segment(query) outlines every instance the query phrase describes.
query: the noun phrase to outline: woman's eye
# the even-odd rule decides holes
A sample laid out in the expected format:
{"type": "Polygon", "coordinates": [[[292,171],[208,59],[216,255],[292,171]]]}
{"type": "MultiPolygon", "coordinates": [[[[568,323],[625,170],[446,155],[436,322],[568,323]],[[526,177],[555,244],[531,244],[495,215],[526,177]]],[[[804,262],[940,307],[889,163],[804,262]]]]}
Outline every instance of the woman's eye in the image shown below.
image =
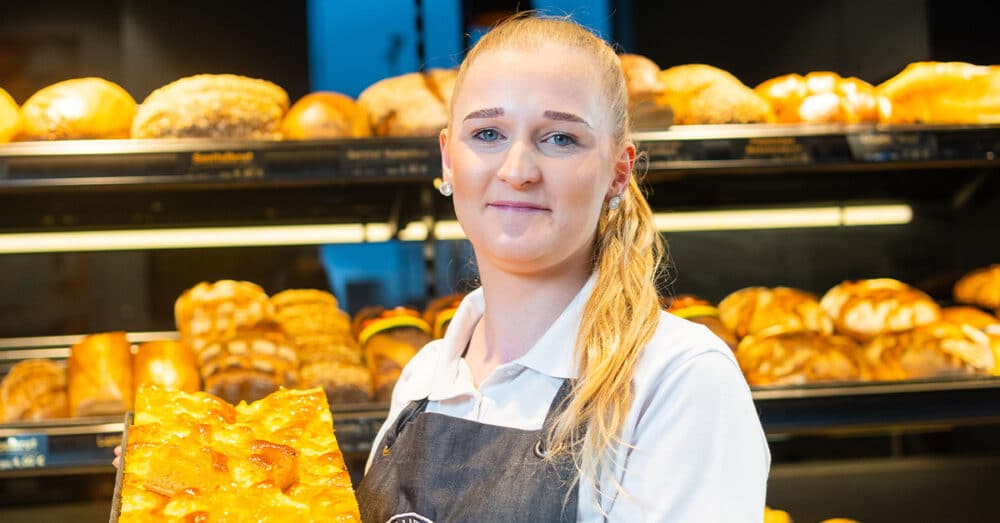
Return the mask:
{"type": "Polygon", "coordinates": [[[566,134],[560,133],[556,133],[549,136],[547,140],[553,144],[562,147],[570,146],[576,144],[576,140],[571,136],[566,134]]]}
{"type": "Polygon", "coordinates": [[[484,129],[477,132],[473,135],[477,139],[488,142],[492,142],[497,140],[501,137],[498,131],[494,129],[484,129]]]}

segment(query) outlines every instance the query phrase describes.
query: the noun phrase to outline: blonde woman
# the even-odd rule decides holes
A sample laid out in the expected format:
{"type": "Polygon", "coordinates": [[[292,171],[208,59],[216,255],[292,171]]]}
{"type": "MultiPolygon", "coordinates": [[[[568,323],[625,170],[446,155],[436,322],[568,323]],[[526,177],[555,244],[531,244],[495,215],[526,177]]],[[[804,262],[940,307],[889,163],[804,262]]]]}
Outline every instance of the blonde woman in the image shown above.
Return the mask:
{"type": "Polygon", "coordinates": [[[462,63],[452,102],[450,124],[440,135],[443,170],[442,194],[453,197],[456,215],[474,248],[482,286],[463,300],[444,339],[430,343],[409,363],[395,389],[389,417],[379,433],[358,496],[364,521],[593,521],[735,523],[762,521],[770,455],[748,388],[728,347],[705,328],[661,312],[654,283],[664,249],[632,171],[637,151],[629,136],[623,73],[614,51],[600,39],[569,21],[520,16],[503,23],[481,39],[462,63]]]}

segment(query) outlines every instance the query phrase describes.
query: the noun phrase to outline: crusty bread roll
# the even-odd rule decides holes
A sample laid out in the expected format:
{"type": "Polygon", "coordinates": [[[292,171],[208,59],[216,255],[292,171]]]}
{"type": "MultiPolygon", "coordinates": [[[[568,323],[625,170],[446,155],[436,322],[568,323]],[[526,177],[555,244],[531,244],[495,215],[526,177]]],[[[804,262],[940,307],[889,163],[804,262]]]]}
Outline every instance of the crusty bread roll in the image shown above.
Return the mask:
{"type": "Polygon", "coordinates": [[[829,334],[833,333],[833,322],[813,295],[800,290],[784,287],[771,288],[761,287],[748,287],[732,293],[722,300],[719,305],[720,318],[725,326],[741,338],[751,334],[762,336],[786,332],[805,331],[813,331],[829,334]]]}
{"type": "Polygon", "coordinates": [[[941,308],[941,321],[956,324],[966,324],[980,330],[984,330],[991,325],[1000,325],[1000,318],[999,318],[974,307],[964,306],[954,306],[941,308]]]}
{"type": "Polygon", "coordinates": [[[765,336],[750,335],[741,340],[736,352],[736,357],[750,385],[788,385],[821,382],[834,382],[853,381],[869,379],[871,375],[860,347],[854,340],[845,336],[823,334],[818,332],[801,331],[765,336]]]}
{"type": "Polygon", "coordinates": [[[452,93],[457,75],[457,70],[434,69],[423,73],[411,73],[381,80],[365,89],[358,97],[358,103],[369,115],[372,129],[377,136],[415,136],[434,135],[447,126],[452,93]]]}
{"type": "Polygon", "coordinates": [[[21,125],[21,117],[20,110],[16,102],[4,89],[0,88],[0,143],[6,143],[13,139],[19,132],[21,125]]]}
{"type": "Polygon", "coordinates": [[[67,394],[67,385],[66,368],[49,360],[38,359],[20,361],[12,367],[0,384],[0,422],[34,421],[47,419],[67,417],[69,413],[67,394]]]}
{"type": "Polygon", "coordinates": [[[659,73],[659,78],[664,90],[655,97],[658,103],[673,107],[675,124],[700,124],[755,123],[773,122],[775,118],[770,104],[731,74],[719,68],[702,64],[690,64],[672,67],[659,73]]]}
{"type": "Polygon", "coordinates": [[[282,123],[281,132],[285,139],[313,139],[356,138],[372,136],[368,114],[351,98],[342,94],[331,92],[314,92],[303,97],[290,108],[282,123]]]}
{"type": "Polygon", "coordinates": [[[846,281],[831,288],[820,300],[820,304],[833,319],[837,331],[861,341],[866,341],[882,333],[898,332],[937,321],[940,317],[940,308],[931,298],[921,291],[896,280],[887,278],[846,281]]]}
{"type": "Polygon", "coordinates": [[[360,311],[354,318],[353,327],[364,350],[365,359],[372,376],[375,399],[379,401],[389,401],[395,384],[399,377],[403,368],[430,339],[430,328],[417,311],[406,307],[399,307],[389,310],[379,307],[368,307],[360,311]]]}
{"type": "Polygon", "coordinates": [[[804,77],[795,73],[770,79],[757,86],[754,91],[772,104],[778,122],[789,123],[805,122],[810,123],[875,123],[878,119],[877,101],[874,86],[857,78],[843,78],[832,72],[811,72],[804,77]]]}
{"type": "Polygon", "coordinates": [[[986,334],[968,325],[957,325],[941,322],[935,322],[902,332],[881,334],[866,344],[865,352],[876,379],[896,380],[958,375],[990,374],[995,366],[995,358],[988,338],[986,334]]]}
{"type": "Polygon", "coordinates": [[[124,332],[111,332],[87,336],[72,347],[68,361],[68,396],[71,416],[105,415],[122,414],[131,408],[133,396],[132,377],[131,346],[124,332]]]}
{"type": "Polygon", "coordinates": [[[197,137],[204,138],[267,139],[281,139],[281,121],[289,106],[289,97],[282,88],[268,81],[229,74],[201,74],[180,79],[155,90],[144,100],[137,113],[132,128],[132,137],[137,138],[197,137]]]}
{"type": "Polygon", "coordinates": [[[956,301],[975,305],[1000,311],[1000,263],[974,270],[962,277],[954,286],[953,293],[956,301]]]}
{"type": "Polygon", "coordinates": [[[129,93],[116,84],[100,78],[89,77],[63,81],[46,87],[33,94],[21,107],[21,130],[16,139],[24,140],[112,139],[129,137],[131,124],[136,113],[136,103],[129,93]]]}
{"type": "Polygon", "coordinates": [[[220,280],[214,283],[202,282],[184,292],[175,302],[175,321],[183,340],[190,344],[197,354],[205,343],[212,338],[232,336],[239,329],[253,326],[272,317],[272,307],[267,295],[261,287],[251,282],[230,280],[220,280]]]}
{"type": "Polygon", "coordinates": [[[296,384],[299,364],[295,347],[278,324],[271,322],[259,322],[251,328],[242,329],[228,336],[217,338],[207,343],[197,355],[201,376],[204,380],[204,390],[220,397],[233,404],[243,401],[251,402],[261,398],[283,386],[290,387],[296,384]]]}
{"type": "Polygon", "coordinates": [[[738,344],[738,339],[733,331],[727,327],[719,318],[719,310],[708,301],[693,295],[681,295],[671,298],[661,298],[661,305],[665,305],[666,311],[690,321],[704,325],[727,344],[734,352],[738,344]]]}
{"type": "Polygon", "coordinates": [[[660,68],[653,60],[641,55],[625,53],[619,55],[626,83],[627,90],[630,102],[653,98],[658,93],[663,92],[663,85],[659,78],[660,68]]]}
{"type": "Polygon", "coordinates": [[[195,355],[192,349],[185,343],[171,340],[145,342],[139,345],[133,357],[133,388],[136,393],[141,386],[149,385],[156,386],[170,390],[178,390],[186,392],[194,392],[200,390],[200,379],[195,355]]]}
{"type": "Polygon", "coordinates": [[[915,123],[1000,123],[1000,66],[982,66],[959,62],[916,62],[910,64],[901,72],[877,87],[877,92],[889,102],[880,106],[880,121],[884,123],[910,124],[915,123]]]}

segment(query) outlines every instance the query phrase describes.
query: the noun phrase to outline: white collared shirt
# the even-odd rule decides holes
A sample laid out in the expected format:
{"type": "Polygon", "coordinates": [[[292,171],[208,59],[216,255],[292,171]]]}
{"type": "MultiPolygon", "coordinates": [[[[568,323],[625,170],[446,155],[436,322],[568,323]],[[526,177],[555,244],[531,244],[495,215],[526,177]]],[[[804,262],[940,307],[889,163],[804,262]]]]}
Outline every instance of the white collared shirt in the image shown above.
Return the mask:
{"type": "MultiPolygon", "coordinates": [[[[729,348],[705,327],[663,312],[656,333],[645,348],[634,375],[635,397],[621,436],[626,445],[619,448],[613,475],[625,492],[617,493],[613,480],[602,481],[599,508],[592,482],[580,481],[578,521],[599,521],[697,523],[757,523],[762,522],[770,453],[747,385],[729,348]]],[[[481,288],[469,294],[461,303],[443,339],[430,342],[406,366],[394,390],[389,414],[376,439],[369,465],[385,433],[410,401],[428,398],[427,412],[435,412],[482,423],[528,430],[540,430],[552,400],[564,379],[577,377],[574,348],[584,307],[596,279],[594,274],[546,332],[524,356],[499,366],[476,389],[470,370],[461,356],[486,306],[481,288]]]]}

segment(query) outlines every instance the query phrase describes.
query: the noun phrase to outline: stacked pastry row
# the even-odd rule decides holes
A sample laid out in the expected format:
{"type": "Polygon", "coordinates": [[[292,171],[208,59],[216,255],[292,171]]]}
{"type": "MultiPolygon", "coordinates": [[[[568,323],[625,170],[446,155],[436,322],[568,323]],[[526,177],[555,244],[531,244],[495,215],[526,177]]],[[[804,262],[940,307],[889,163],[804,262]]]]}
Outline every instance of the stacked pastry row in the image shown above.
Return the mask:
{"type": "Polygon", "coordinates": [[[971,272],[958,281],[954,288],[954,300],[965,305],[942,308],[925,293],[897,280],[885,278],[844,282],[833,287],[820,298],[798,289],[754,287],[739,290],[725,297],[716,308],[692,298],[677,299],[669,311],[705,324],[731,345],[749,383],[753,385],[781,385],[822,382],[913,379],[953,375],[1000,374],[1000,318],[983,309],[1000,310],[1000,268],[999,264],[971,272]]]}
{"type": "Polygon", "coordinates": [[[706,64],[686,64],[660,70],[659,66],[647,58],[636,55],[622,55],[622,61],[631,100],[650,100],[656,105],[673,107],[675,124],[778,123],[872,123],[903,124],[926,123],[1000,123],[1000,66],[982,66],[959,62],[918,62],[910,64],[896,76],[877,86],[853,77],[844,78],[833,72],[811,72],[805,75],[789,74],[770,79],[751,89],[727,71],[706,64]]]}
{"type": "Polygon", "coordinates": [[[190,392],[199,390],[200,381],[195,366],[194,353],[185,345],[175,341],[154,341],[132,346],[124,332],[112,332],[87,336],[72,347],[66,365],[47,359],[25,360],[13,366],[0,384],[0,422],[30,421],[68,417],[122,414],[131,409],[135,391],[144,385],[153,385],[165,388],[190,392]]]}
{"type": "Polygon", "coordinates": [[[153,91],[140,105],[123,87],[104,79],[91,77],[66,80],[46,87],[34,94],[21,107],[0,87],[0,143],[11,141],[144,138],[198,138],[270,140],[291,139],[354,138],[381,135],[409,136],[434,134],[446,125],[451,94],[457,70],[432,70],[386,79],[372,85],[355,100],[345,95],[332,92],[316,92],[305,96],[292,105],[285,90],[270,81],[229,74],[203,74],[182,78],[153,91]]]}
{"type": "MultiPolygon", "coordinates": [[[[795,523],[787,512],[782,510],[772,509],[765,505],[764,519],[764,523],[795,523]]],[[[833,518],[821,521],[820,523],[860,523],[856,520],[847,518],[833,518]]]]}

